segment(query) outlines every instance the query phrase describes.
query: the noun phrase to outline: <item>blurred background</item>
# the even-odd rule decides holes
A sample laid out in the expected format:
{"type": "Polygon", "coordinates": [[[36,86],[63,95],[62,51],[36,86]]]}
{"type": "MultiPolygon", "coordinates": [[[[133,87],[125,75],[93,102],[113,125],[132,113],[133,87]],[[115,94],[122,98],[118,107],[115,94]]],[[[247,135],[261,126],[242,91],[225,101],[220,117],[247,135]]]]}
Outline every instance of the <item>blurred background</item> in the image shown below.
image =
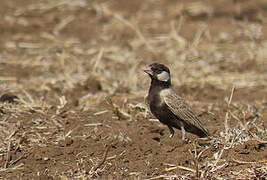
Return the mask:
{"type": "Polygon", "coordinates": [[[238,0],[234,1],[229,0],[209,1],[162,1],[158,0],[152,1],[133,1],[129,2],[117,0],[112,1],[92,1],[80,0],[70,1],[66,0],[60,1],[27,1],[1,1],[0,9],[2,20],[0,26],[1,36],[0,41],[1,55],[0,64],[1,79],[9,83],[3,87],[8,89],[10,85],[20,80],[29,85],[28,88],[39,90],[62,85],[62,92],[67,88],[72,88],[89,77],[94,76],[102,83],[105,90],[111,91],[121,86],[132,91],[140,91],[148,82],[141,70],[144,66],[154,61],[163,63],[170,67],[173,77],[174,84],[179,85],[190,83],[204,84],[208,83],[224,89],[231,88],[233,84],[242,87],[261,86],[266,85],[266,44],[265,40],[266,34],[265,21],[267,2],[263,1],[238,0]]]}

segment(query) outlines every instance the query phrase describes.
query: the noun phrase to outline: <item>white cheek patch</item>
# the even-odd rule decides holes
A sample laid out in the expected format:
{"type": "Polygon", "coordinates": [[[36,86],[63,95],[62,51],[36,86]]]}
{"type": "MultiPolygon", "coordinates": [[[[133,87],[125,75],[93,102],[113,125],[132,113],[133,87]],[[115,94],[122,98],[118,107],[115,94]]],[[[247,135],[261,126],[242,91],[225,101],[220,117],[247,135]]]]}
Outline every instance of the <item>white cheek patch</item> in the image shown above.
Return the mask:
{"type": "Polygon", "coordinates": [[[170,78],[170,76],[168,72],[164,71],[161,72],[161,73],[157,75],[157,79],[160,81],[164,81],[167,82],[170,78]]]}

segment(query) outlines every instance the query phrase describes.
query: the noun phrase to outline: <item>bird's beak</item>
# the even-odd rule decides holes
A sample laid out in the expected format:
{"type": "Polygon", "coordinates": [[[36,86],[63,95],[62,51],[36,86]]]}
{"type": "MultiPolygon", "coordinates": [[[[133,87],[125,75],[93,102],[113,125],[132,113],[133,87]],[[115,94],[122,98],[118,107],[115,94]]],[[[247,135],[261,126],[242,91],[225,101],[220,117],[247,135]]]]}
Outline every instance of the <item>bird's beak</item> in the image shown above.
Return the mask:
{"type": "Polygon", "coordinates": [[[148,74],[149,75],[153,75],[153,70],[152,72],[151,67],[146,67],[148,68],[144,69],[144,72],[148,74]]]}

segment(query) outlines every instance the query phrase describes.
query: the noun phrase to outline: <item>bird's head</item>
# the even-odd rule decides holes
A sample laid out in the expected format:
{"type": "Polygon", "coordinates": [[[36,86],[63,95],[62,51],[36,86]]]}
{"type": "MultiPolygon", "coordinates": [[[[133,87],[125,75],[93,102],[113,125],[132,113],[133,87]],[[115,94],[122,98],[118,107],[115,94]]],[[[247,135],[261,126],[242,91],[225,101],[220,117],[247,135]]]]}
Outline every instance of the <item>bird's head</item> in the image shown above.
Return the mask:
{"type": "Polygon", "coordinates": [[[169,68],[162,64],[157,63],[153,63],[149,65],[149,66],[143,71],[148,74],[152,80],[152,81],[156,81],[161,83],[168,84],[170,85],[171,83],[171,79],[170,72],[169,68]]]}

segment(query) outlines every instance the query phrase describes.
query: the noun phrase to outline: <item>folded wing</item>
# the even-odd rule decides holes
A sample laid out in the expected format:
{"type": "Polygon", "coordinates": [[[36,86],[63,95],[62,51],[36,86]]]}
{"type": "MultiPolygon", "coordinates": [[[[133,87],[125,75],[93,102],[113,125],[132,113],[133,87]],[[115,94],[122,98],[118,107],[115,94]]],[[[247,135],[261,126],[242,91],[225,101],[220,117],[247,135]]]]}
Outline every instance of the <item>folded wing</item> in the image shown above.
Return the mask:
{"type": "Polygon", "coordinates": [[[186,102],[178,95],[176,94],[174,90],[170,89],[172,90],[167,91],[162,94],[162,98],[163,97],[165,102],[168,106],[169,110],[176,115],[179,120],[182,120],[185,126],[186,131],[188,131],[196,134],[201,137],[209,136],[209,132],[205,129],[197,117],[186,102]]]}

